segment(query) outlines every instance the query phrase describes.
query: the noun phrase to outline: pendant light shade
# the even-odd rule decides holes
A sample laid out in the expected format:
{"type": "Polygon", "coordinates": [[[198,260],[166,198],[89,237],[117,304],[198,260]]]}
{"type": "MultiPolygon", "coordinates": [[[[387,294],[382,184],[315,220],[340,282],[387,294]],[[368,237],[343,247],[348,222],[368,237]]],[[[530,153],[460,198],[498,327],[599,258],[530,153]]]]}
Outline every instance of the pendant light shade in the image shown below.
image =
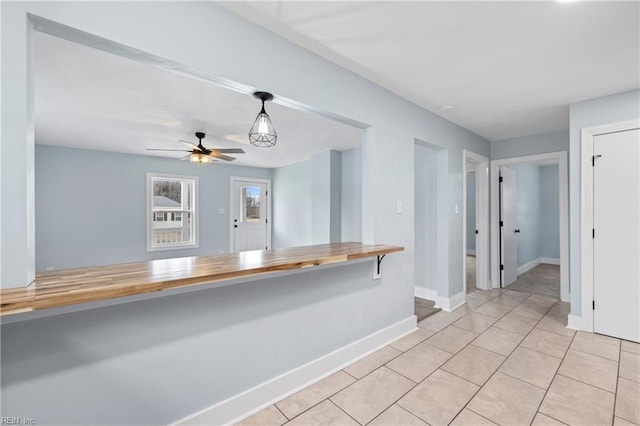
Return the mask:
{"type": "Polygon", "coordinates": [[[252,145],[259,147],[270,147],[275,145],[277,140],[277,134],[269,115],[266,113],[264,105],[265,101],[269,101],[273,99],[273,95],[266,92],[255,92],[254,96],[262,101],[262,108],[252,126],[249,133],[249,140],[252,145]]]}

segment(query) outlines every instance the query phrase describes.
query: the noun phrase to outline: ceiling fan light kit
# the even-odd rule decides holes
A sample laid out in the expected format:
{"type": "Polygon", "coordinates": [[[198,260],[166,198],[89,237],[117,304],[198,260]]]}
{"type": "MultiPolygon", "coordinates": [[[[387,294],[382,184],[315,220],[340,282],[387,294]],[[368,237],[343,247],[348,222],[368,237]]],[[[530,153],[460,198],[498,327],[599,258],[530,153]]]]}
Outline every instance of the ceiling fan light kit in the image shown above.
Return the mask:
{"type": "Polygon", "coordinates": [[[189,155],[190,162],[200,164],[208,164],[212,162],[212,158],[207,155],[198,153],[193,153],[189,155]]]}
{"type": "Polygon", "coordinates": [[[198,146],[188,141],[180,141],[190,149],[186,150],[168,149],[146,149],[152,151],[173,151],[188,152],[188,154],[181,159],[184,160],[189,159],[191,163],[202,164],[210,164],[215,159],[227,161],[231,161],[235,160],[235,157],[224,155],[226,153],[243,154],[245,151],[239,148],[219,149],[211,148],[212,149],[207,148],[202,145],[202,139],[204,139],[206,135],[202,132],[196,132],[195,135],[199,140],[198,146]]]}
{"type": "Polygon", "coordinates": [[[273,96],[271,93],[258,91],[253,94],[253,96],[262,101],[262,107],[253,124],[249,132],[249,140],[252,145],[258,147],[271,147],[275,145],[277,140],[277,134],[270,118],[265,109],[264,102],[273,100],[273,96]]]}

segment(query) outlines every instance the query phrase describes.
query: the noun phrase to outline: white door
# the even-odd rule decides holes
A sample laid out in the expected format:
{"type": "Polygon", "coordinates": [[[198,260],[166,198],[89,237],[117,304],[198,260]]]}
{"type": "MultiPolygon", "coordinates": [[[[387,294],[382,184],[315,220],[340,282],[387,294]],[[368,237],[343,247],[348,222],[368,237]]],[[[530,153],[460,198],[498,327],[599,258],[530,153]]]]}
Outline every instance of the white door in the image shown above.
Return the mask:
{"type": "Polygon", "coordinates": [[[502,286],[505,287],[516,281],[517,277],[517,235],[519,231],[517,228],[517,212],[516,189],[516,172],[512,169],[505,167],[500,167],[500,175],[502,179],[500,185],[500,197],[501,219],[502,223],[501,230],[501,258],[503,267],[502,274],[502,286]]]}
{"type": "Polygon", "coordinates": [[[251,250],[263,250],[269,248],[268,233],[268,187],[266,182],[258,181],[252,181],[232,180],[231,185],[231,203],[232,251],[237,252],[251,250]]]}
{"type": "Polygon", "coordinates": [[[628,131],[595,136],[594,141],[594,255],[593,273],[594,277],[594,332],[639,342],[640,338],[640,168],[640,130],[636,129],[628,131]]]}

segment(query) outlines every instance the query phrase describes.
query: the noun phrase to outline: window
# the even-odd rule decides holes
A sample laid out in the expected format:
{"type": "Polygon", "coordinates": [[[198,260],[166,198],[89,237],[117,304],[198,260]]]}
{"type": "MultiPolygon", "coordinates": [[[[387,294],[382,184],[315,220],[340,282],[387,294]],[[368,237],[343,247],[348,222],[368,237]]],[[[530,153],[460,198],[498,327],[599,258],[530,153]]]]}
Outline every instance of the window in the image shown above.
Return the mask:
{"type": "Polygon", "coordinates": [[[147,173],[147,207],[148,211],[147,230],[147,250],[150,251],[198,247],[197,220],[197,197],[198,191],[197,187],[198,181],[197,177],[178,176],[147,173]]]}

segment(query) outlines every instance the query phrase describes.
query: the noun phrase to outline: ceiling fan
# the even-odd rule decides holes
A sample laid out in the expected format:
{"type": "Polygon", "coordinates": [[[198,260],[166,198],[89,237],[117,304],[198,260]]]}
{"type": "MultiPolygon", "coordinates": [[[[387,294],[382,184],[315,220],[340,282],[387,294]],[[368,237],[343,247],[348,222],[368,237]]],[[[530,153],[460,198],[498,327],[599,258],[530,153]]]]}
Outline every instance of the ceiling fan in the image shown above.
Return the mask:
{"type": "Polygon", "coordinates": [[[187,150],[173,149],[146,149],[150,151],[170,151],[187,152],[190,153],[181,158],[182,161],[188,159],[192,162],[197,163],[209,163],[216,159],[227,161],[231,161],[235,160],[235,157],[224,155],[230,153],[239,154],[243,154],[245,150],[238,148],[221,149],[211,148],[212,149],[206,148],[202,145],[202,139],[204,139],[206,135],[202,132],[196,132],[195,135],[199,140],[198,145],[187,141],[179,140],[184,144],[191,149],[187,150]]]}

